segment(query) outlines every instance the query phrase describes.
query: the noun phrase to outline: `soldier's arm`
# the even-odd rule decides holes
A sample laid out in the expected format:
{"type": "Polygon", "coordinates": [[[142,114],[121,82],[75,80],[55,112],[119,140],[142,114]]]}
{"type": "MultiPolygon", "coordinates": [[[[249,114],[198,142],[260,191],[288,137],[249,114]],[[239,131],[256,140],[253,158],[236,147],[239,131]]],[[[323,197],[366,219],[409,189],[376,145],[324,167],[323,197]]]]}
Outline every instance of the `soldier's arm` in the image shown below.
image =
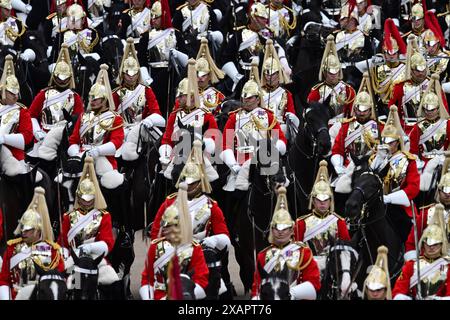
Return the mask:
{"type": "MultiPolygon", "coordinates": [[[[394,287],[392,291],[392,296],[395,301],[397,295],[403,295],[408,296],[412,293],[409,287],[410,285],[410,280],[413,274],[414,267],[413,267],[415,262],[413,261],[410,261],[406,262],[402,269],[402,271],[399,277],[396,282],[394,287]]],[[[398,296],[397,299],[399,298],[398,296]]]]}

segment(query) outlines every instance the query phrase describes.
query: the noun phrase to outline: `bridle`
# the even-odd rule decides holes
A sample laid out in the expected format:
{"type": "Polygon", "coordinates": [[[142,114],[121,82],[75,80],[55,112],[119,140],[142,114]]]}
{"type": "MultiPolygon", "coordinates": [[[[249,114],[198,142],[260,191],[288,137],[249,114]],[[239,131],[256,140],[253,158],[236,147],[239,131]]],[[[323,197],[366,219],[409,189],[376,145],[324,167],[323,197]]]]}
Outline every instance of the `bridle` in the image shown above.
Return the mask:
{"type": "Polygon", "coordinates": [[[45,281],[52,280],[56,282],[61,282],[65,284],[65,279],[60,275],[55,274],[52,274],[48,275],[44,275],[39,278],[39,280],[36,292],[36,299],[39,300],[39,297],[40,295],[42,282],[45,281]]]}
{"type": "MultiPolygon", "coordinates": [[[[376,189],[377,190],[368,196],[367,196],[365,192],[361,187],[357,186],[352,189],[356,191],[357,191],[361,194],[362,198],[362,206],[361,213],[359,219],[358,224],[361,225],[361,220],[365,218],[368,218],[368,213],[367,209],[371,206],[372,202],[377,199],[381,199],[383,182],[382,181],[380,177],[374,173],[370,171],[369,171],[362,173],[360,177],[367,175],[369,175],[375,177],[377,182],[378,182],[376,189]]],[[[376,220],[372,221],[369,223],[363,224],[366,225],[370,224],[378,220],[377,218],[376,220]]],[[[380,218],[380,219],[384,217],[386,213],[380,218]]]]}

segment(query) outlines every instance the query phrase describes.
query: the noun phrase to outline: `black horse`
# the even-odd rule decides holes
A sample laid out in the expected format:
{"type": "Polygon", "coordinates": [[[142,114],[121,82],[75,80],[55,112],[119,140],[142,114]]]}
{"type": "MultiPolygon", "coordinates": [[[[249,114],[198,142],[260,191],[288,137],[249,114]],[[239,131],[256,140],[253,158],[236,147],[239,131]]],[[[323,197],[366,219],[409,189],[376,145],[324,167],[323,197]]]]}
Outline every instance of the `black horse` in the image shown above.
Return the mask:
{"type": "Polygon", "coordinates": [[[40,265],[34,264],[36,272],[39,276],[39,279],[30,297],[30,300],[66,300],[67,296],[67,287],[65,278],[62,273],[55,269],[51,269],[46,271],[39,266],[40,265]]]}
{"type": "Polygon", "coordinates": [[[402,242],[396,230],[393,226],[390,217],[390,213],[383,201],[383,184],[377,172],[373,172],[364,167],[354,172],[352,187],[352,191],[345,205],[345,216],[350,219],[351,223],[356,229],[352,237],[352,241],[360,254],[358,265],[359,272],[356,279],[359,289],[362,290],[362,285],[366,275],[367,268],[375,263],[378,247],[383,245],[389,248],[388,261],[389,259],[389,269],[391,273],[391,282],[395,281],[401,269],[403,262],[403,247],[402,242]]]}
{"type": "Polygon", "coordinates": [[[330,247],[327,259],[325,271],[321,283],[321,288],[319,294],[319,300],[345,300],[357,298],[357,292],[354,286],[354,281],[353,277],[356,276],[356,269],[359,256],[356,250],[352,246],[352,242],[339,240],[330,247]]]}
{"type": "Polygon", "coordinates": [[[308,208],[309,195],[312,189],[316,176],[319,162],[325,158],[331,149],[331,142],[328,127],[328,122],[331,117],[330,109],[326,105],[318,103],[312,103],[306,110],[299,126],[298,132],[290,149],[287,159],[290,168],[295,174],[289,177],[294,187],[294,198],[300,202],[294,208],[296,213],[305,213],[308,208]]]}

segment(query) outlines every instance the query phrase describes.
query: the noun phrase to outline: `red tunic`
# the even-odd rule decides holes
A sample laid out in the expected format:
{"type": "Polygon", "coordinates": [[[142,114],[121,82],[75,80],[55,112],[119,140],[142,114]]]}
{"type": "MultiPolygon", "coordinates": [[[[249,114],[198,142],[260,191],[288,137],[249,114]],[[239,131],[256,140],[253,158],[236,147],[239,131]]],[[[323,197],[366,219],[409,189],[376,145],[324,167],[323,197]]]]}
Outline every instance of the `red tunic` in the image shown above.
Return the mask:
{"type": "MultiPolygon", "coordinates": [[[[116,146],[116,150],[120,148],[122,144],[124,139],[123,120],[119,115],[116,115],[112,127],[116,129],[107,132],[104,137],[103,144],[111,142],[116,146]]],[[[72,134],[69,138],[69,145],[76,144],[81,147],[80,129],[83,116],[83,114],[81,114],[78,119],[76,123],[72,134]]],[[[117,162],[114,156],[106,156],[106,157],[112,165],[113,169],[117,169],[117,162]]]]}
{"type": "MultiPolygon", "coordinates": [[[[229,233],[222,210],[221,210],[216,201],[210,199],[212,206],[210,209],[211,211],[211,215],[209,221],[206,226],[206,236],[221,234],[225,234],[229,237],[229,233]]],[[[158,210],[154,220],[150,234],[150,239],[154,240],[160,237],[159,233],[160,229],[161,220],[165,210],[176,201],[176,197],[167,197],[158,210]]]]}
{"type": "MultiPolygon", "coordinates": [[[[338,219],[337,222],[337,231],[336,238],[342,240],[348,241],[351,240],[348,230],[347,226],[344,219],[338,219]]],[[[301,241],[303,242],[305,231],[306,233],[306,224],[304,219],[297,219],[295,224],[294,231],[294,237],[295,241],[301,241]]]]}
{"type": "MultiPolygon", "coordinates": [[[[310,249],[306,247],[300,247],[301,252],[300,255],[300,261],[298,269],[299,273],[297,279],[297,284],[309,281],[314,287],[317,293],[319,291],[321,286],[320,277],[320,272],[317,264],[313,257],[310,249]]],[[[254,274],[254,277],[251,296],[253,297],[258,296],[261,284],[261,278],[257,267],[254,274]]],[[[257,258],[257,262],[263,269],[266,263],[265,259],[266,257],[266,252],[274,246],[272,245],[264,249],[258,254],[257,258]]]]}
{"type": "MultiPolygon", "coordinates": [[[[204,289],[206,289],[208,282],[209,271],[207,266],[205,260],[201,246],[197,244],[193,243],[193,249],[191,259],[188,268],[188,272],[193,271],[191,278],[195,283],[199,285],[204,289]]],[[[164,237],[156,240],[152,241],[148,251],[147,257],[146,264],[141,275],[141,286],[148,285],[154,286],[155,281],[154,264],[156,260],[156,249],[159,242],[164,240],[164,237]]],[[[166,292],[162,290],[155,290],[154,295],[154,300],[159,300],[163,298],[166,294],[166,292]]],[[[159,275],[157,282],[164,283],[167,278],[166,274],[163,280],[159,275]]]]}
{"type": "MultiPolygon", "coordinates": [[[[349,118],[350,118],[351,113],[353,105],[353,102],[356,95],[355,91],[350,85],[346,84],[346,100],[349,101],[348,103],[343,105],[343,111],[344,117],[349,118]]],[[[308,103],[315,102],[319,102],[321,99],[321,94],[319,90],[322,84],[318,84],[312,88],[307,98],[308,103]]]]}
{"type": "MultiPolygon", "coordinates": [[[[405,179],[401,185],[401,189],[405,192],[407,196],[410,201],[414,199],[418,194],[420,190],[420,176],[418,172],[417,165],[415,160],[408,160],[409,162],[407,170],[405,179]]],[[[408,207],[403,207],[408,216],[412,218],[412,207],[411,205],[408,207]]],[[[417,212],[417,208],[414,208],[414,211],[417,212]]]]}
{"type": "MultiPolygon", "coordinates": [[[[38,119],[40,126],[41,124],[41,113],[44,106],[45,96],[45,94],[48,89],[43,89],[36,95],[31,104],[29,108],[29,110],[31,118],[35,118],[38,119]]],[[[82,100],[79,94],[73,91],[74,103],[74,105],[72,110],[71,115],[74,115],[79,116],[84,110],[84,105],[82,100]]]]}
{"type": "MultiPolygon", "coordinates": [[[[419,127],[420,126],[416,123],[410,133],[410,153],[417,155],[422,160],[426,162],[430,160],[430,159],[423,157],[422,154],[424,152],[423,147],[424,146],[419,144],[420,138],[420,137],[423,133],[419,127]]],[[[446,129],[446,136],[443,148],[447,150],[449,145],[450,129],[450,120],[447,120],[446,129]]]]}
{"type": "MultiPolygon", "coordinates": [[[[402,272],[396,282],[392,292],[392,297],[393,295],[394,299],[397,294],[402,294],[410,296],[415,297],[417,292],[416,290],[416,286],[410,289],[410,280],[413,275],[414,271],[414,265],[417,261],[411,260],[405,263],[402,269],[402,272]]],[[[445,282],[438,291],[436,295],[440,297],[450,296],[450,267],[447,272],[447,278],[445,282]]]]}
{"type": "MultiPolygon", "coordinates": [[[[148,116],[154,113],[161,115],[161,114],[158,102],[154,93],[151,87],[146,86],[145,89],[145,93],[146,103],[144,108],[142,111],[142,119],[144,119],[148,116]]],[[[117,90],[115,90],[112,95],[116,108],[116,112],[121,102],[118,93],[117,95],[117,90]]]]}
{"type": "MultiPolygon", "coordinates": [[[[161,145],[166,144],[170,145],[172,147],[174,146],[174,142],[172,139],[172,135],[174,131],[174,127],[175,121],[177,117],[177,113],[181,110],[179,109],[170,113],[165,131],[161,141],[161,145]]],[[[218,127],[215,119],[212,113],[208,112],[205,111],[204,116],[203,128],[203,132],[204,132],[209,129],[216,129],[218,132],[218,127]]],[[[211,136],[212,137],[215,141],[215,136],[211,136]]]]}
{"type": "MultiPolygon", "coordinates": [[[[8,245],[4,254],[2,268],[0,274],[0,286],[6,285],[6,286],[10,287],[12,294],[12,299],[14,299],[17,293],[13,288],[14,285],[20,283],[20,280],[16,273],[12,272],[17,266],[10,270],[10,263],[11,259],[14,255],[14,251],[17,244],[21,242],[19,237],[18,239],[12,240],[8,242],[8,245]]],[[[63,273],[65,269],[64,264],[64,260],[58,249],[57,250],[54,246],[51,250],[52,254],[52,261],[59,255],[60,255],[59,259],[56,263],[55,269],[62,273],[63,273]]],[[[56,247],[59,248],[59,246],[56,247]]]]}
{"type": "MultiPolygon", "coordinates": [[[[95,237],[95,241],[103,241],[107,244],[108,252],[111,252],[114,246],[114,239],[112,231],[112,227],[111,216],[107,211],[103,211],[102,217],[98,231],[95,237]]],[[[72,226],[70,222],[70,218],[68,213],[66,213],[63,218],[62,225],[62,233],[61,233],[58,241],[62,247],[69,248],[70,246],[67,236],[68,236],[68,233],[72,226]]]]}
{"type": "MultiPolygon", "coordinates": [[[[31,121],[30,114],[27,108],[21,105],[20,106],[20,111],[18,125],[14,126],[14,130],[7,134],[22,134],[24,141],[25,146],[31,143],[33,138],[32,122],[31,121]]],[[[20,161],[25,159],[25,151],[11,146],[7,144],[3,144],[3,146],[8,148],[16,159],[20,161]]]]}

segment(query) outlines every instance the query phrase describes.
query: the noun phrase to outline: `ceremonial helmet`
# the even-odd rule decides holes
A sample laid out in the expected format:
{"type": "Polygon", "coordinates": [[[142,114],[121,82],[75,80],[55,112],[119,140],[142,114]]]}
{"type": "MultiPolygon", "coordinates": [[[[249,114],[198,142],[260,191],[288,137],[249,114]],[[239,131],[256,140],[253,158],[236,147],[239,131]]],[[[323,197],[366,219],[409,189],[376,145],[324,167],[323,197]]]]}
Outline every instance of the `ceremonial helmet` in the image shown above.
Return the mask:
{"type": "Polygon", "coordinates": [[[250,8],[250,16],[255,17],[260,17],[268,19],[269,17],[268,11],[265,5],[259,2],[256,2],[252,4],[250,8]]]}
{"type": "Polygon", "coordinates": [[[68,48],[68,45],[65,43],[63,43],[60,50],[57,61],[56,61],[54,70],[49,81],[49,85],[55,85],[55,77],[56,77],[63,81],[70,77],[71,79],[69,83],[69,89],[75,89],[75,83],[73,75],[72,65],[68,48]]]}
{"type": "Polygon", "coordinates": [[[397,106],[393,105],[390,108],[390,110],[386,124],[381,134],[382,139],[385,144],[398,140],[400,144],[400,150],[404,150],[404,138],[403,140],[404,133],[403,128],[402,130],[398,114],[398,110],[397,106]]]}
{"type": "Polygon", "coordinates": [[[324,201],[329,199],[331,200],[330,207],[330,211],[333,212],[334,210],[334,202],[333,191],[330,185],[329,179],[328,168],[327,169],[328,164],[324,159],[320,163],[319,169],[317,173],[316,179],[311,192],[309,205],[309,209],[313,209],[313,199],[316,198],[321,201],[324,201]]]}
{"type": "Polygon", "coordinates": [[[140,66],[138,60],[136,51],[133,38],[129,37],[126,42],[126,46],[124,52],[116,81],[118,85],[122,84],[123,78],[123,73],[130,75],[128,76],[133,76],[139,73],[139,82],[141,82],[140,73],[140,66]]]}
{"type": "Polygon", "coordinates": [[[416,37],[413,35],[409,35],[407,40],[408,44],[407,48],[406,65],[406,79],[411,79],[411,70],[415,70],[422,71],[427,69],[427,63],[425,58],[421,52],[419,46],[418,46],[416,37]]]}
{"type": "Polygon", "coordinates": [[[343,72],[342,74],[341,64],[339,60],[335,44],[334,36],[330,35],[327,37],[327,41],[321,63],[321,66],[319,74],[319,81],[324,81],[324,73],[327,72],[334,74],[339,73],[339,79],[343,79],[343,72]]]}
{"type": "Polygon", "coordinates": [[[400,54],[406,54],[406,45],[398,30],[398,29],[394,22],[391,18],[385,19],[384,28],[384,35],[382,45],[383,50],[391,55],[397,52],[400,54]]]}
{"type": "Polygon", "coordinates": [[[446,154],[446,158],[443,165],[441,173],[441,178],[438,185],[438,190],[439,190],[445,193],[450,194],[450,156],[446,154]]]}
{"type": "Polygon", "coordinates": [[[268,239],[271,244],[273,240],[272,229],[273,227],[280,231],[288,228],[292,228],[295,223],[292,218],[289,212],[287,199],[286,195],[287,191],[285,187],[279,187],[277,190],[277,200],[276,204],[270,225],[271,226],[268,239]]]}
{"type": "Polygon", "coordinates": [[[176,97],[178,97],[182,95],[187,95],[188,91],[187,90],[188,80],[187,78],[183,78],[179,83],[177,88],[176,97]]]}
{"type": "Polygon", "coordinates": [[[430,111],[439,108],[440,110],[440,119],[446,119],[450,117],[444,105],[442,98],[442,92],[439,75],[436,73],[434,73],[431,78],[429,85],[425,93],[422,97],[422,99],[417,113],[419,117],[424,116],[424,109],[430,111]]]}
{"type": "Polygon", "coordinates": [[[40,231],[42,240],[47,241],[53,241],[53,231],[51,226],[50,221],[48,210],[45,197],[45,190],[41,187],[36,187],[34,190],[34,195],[31,202],[28,207],[26,211],[24,212],[14,233],[17,237],[23,232],[29,230],[35,229],[40,231]]]}
{"type": "Polygon", "coordinates": [[[95,198],[94,207],[99,210],[103,210],[107,208],[106,202],[100,188],[97,178],[94,166],[94,161],[92,157],[88,156],[85,159],[83,169],[76,192],[77,197],[75,200],[74,208],[76,209],[80,208],[78,197],[87,202],[95,198]]]}
{"type": "Polygon", "coordinates": [[[412,6],[411,11],[411,18],[412,20],[416,20],[423,19],[424,17],[424,7],[422,3],[420,2],[418,2],[412,6]]]}
{"type": "Polygon", "coordinates": [[[12,0],[0,0],[0,7],[10,10],[12,9],[12,0]]]}
{"type": "MultiPolygon", "coordinates": [[[[280,84],[286,84],[290,82],[289,78],[284,71],[282,67],[276,50],[273,44],[273,40],[269,38],[266,42],[266,46],[265,51],[262,70],[262,73],[271,75],[278,71],[280,84]]],[[[262,86],[266,85],[265,77],[262,77],[261,82],[262,80],[262,86]]]]}
{"type": "Polygon", "coordinates": [[[192,226],[192,222],[191,217],[189,211],[187,193],[187,184],[183,182],[179,184],[179,187],[177,197],[173,204],[166,209],[162,215],[160,227],[161,225],[160,233],[164,227],[174,226],[178,226],[179,230],[180,230],[179,239],[168,239],[172,240],[178,244],[184,244],[191,243],[193,235],[192,226]]]}
{"type": "Polygon", "coordinates": [[[367,296],[367,290],[377,290],[385,288],[386,290],[386,300],[392,300],[392,294],[391,290],[387,255],[388,253],[388,248],[384,246],[380,246],[377,251],[378,251],[377,258],[375,263],[370,270],[369,274],[365,280],[364,285],[363,294],[367,296]]]}
{"type": "Polygon", "coordinates": [[[196,63],[197,73],[200,77],[210,73],[211,78],[211,82],[214,84],[218,82],[223,79],[225,75],[223,71],[218,68],[211,56],[210,51],[208,45],[208,40],[202,36],[200,47],[196,59],[196,63]]]}
{"type": "Polygon", "coordinates": [[[257,96],[261,98],[261,92],[260,87],[256,81],[252,79],[249,79],[244,85],[243,90],[242,88],[241,98],[248,98],[253,96],[257,96]]]}
{"type": "Polygon", "coordinates": [[[376,120],[375,108],[373,98],[374,97],[372,88],[368,73],[367,71],[363,73],[363,78],[361,83],[353,105],[352,114],[353,114],[355,108],[362,112],[371,109],[371,119],[376,120]]]}
{"type": "Polygon", "coordinates": [[[76,0],[74,3],[69,6],[66,10],[66,14],[70,23],[75,24],[77,21],[82,20],[84,21],[86,17],[86,13],[82,5],[78,4],[76,0]]]}
{"type": "Polygon", "coordinates": [[[11,55],[6,55],[5,60],[2,77],[1,76],[0,82],[0,86],[3,97],[5,95],[5,91],[8,91],[14,94],[19,94],[20,90],[20,86],[18,81],[15,75],[15,71],[14,66],[13,59],[11,55]]]}
{"type": "Polygon", "coordinates": [[[356,1],[354,0],[349,0],[346,4],[342,6],[340,14],[340,20],[344,19],[345,18],[354,18],[358,23],[359,21],[359,17],[356,5],[356,1]]]}
{"type": "Polygon", "coordinates": [[[109,110],[113,111],[115,110],[115,106],[111,91],[108,73],[108,67],[105,63],[100,66],[100,70],[97,77],[96,82],[91,88],[89,94],[90,101],[96,99],[103,98],[107,100],[109,104],[109,110]]]}
{"type": "Polygon", "coordinates": [[[211,193],[212,189],[210,183],[218,178],[218,174],[213,168],[208,159],[206,164],[203,156],[202,143],[198,140],[193,141],[193,146],[185,164],[182,170],[177,182],[176,187],[182,182],[189,184],[200,181],[201,188],[203,193],[211,193]]]}
{"type": "Polygon", "coordinates": [[[434,214],[432,218],[431,222],[424,231],[419,243],[419,246],[422,250],[423,246],[423,242],[430,246],[441,243],[442,245],[441,251],[442,255],[448,255],[448,247],[447,234],[445,225],[444,214],[444,205],[440,204],[436,204],[434,214]]]}
{"type": "Polygon", "coordinates": [[[423,34],[422,35],[424,41],[427,45],[432,46],[436,44],[436,43],[440,43],[441,47],[445,47],[446,41],[445,43],[445,38],[439,23],[433,11],[430,10],[425,13],[425,28],[427,28],[423,34]]]}
{"type": "Polygon", "coordinates": [[[150,12],[151,16],[151,19],[155,19],[161,17],[161,28],[164,29],[172,27],[171,17],[169,4],[168,4],[167,0],[157,0],[152,4],[150,12]]]}

